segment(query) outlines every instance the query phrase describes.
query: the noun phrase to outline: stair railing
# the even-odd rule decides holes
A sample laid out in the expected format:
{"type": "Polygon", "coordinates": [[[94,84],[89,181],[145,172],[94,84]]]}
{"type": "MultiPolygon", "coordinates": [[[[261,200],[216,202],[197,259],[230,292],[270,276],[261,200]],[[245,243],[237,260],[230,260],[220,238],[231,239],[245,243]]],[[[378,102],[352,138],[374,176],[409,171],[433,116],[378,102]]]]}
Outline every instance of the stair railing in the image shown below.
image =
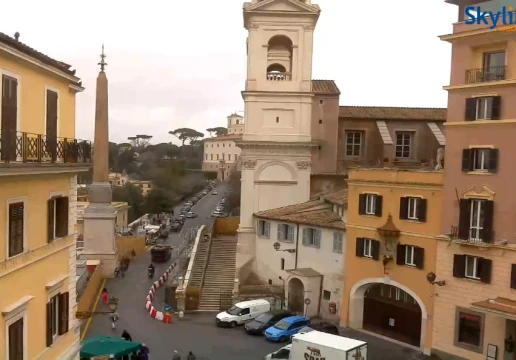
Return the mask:
{"type": "MultiPolygon", "coordinates": [[[[209,259],[211,254],[212,240],[214,236],[214,232],[212,227],[211,229],[207,230],[204,236],[209,236],[208,243],[208,248],[206,252],[206,257],[204,263],[199,289],[200,293],[199,297],[201,298],[202,296],[202,291],[203,289],[206,272],[208,265],[209,259]]],[[[204,238],[203,241],[205,241],[204,238]]]]}

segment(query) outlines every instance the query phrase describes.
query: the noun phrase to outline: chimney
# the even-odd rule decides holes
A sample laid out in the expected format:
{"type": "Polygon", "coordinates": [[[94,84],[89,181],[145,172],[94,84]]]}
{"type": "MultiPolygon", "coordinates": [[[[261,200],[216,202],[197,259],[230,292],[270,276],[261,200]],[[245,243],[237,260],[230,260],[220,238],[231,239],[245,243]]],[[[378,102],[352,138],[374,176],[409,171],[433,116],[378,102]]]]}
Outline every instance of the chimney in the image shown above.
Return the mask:
{"type": "Polygon", "coordinates": [[[14,35],[15,40],[18,41],[19,41],[20,33],[18,32],[17,31],[14,35]]]}

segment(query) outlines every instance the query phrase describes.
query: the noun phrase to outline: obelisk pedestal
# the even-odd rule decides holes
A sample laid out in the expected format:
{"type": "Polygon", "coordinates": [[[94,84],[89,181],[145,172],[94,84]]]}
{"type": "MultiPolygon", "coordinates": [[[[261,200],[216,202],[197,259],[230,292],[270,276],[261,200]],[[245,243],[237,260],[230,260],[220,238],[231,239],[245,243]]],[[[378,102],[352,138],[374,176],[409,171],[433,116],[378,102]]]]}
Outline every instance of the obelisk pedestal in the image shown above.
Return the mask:
{"type": "Polygon", "coordinates": [[[88,195],[89,205],[85,208],[83,216],[84,222],[84,249],[81,255],[81,259],[92,260],[100,260],[102,272],[105,278],[112,278],[118,265],[118,257],[116,245],[116,211],[112,204],[112,190],[109,180],[109,138],[108,115],[108,81],[104,69],[106,65],[104,51],[102,51],[101,60],[101,71],[97,78],[96,101],[93,175],[93,182],[90,187],[88,195]]]}

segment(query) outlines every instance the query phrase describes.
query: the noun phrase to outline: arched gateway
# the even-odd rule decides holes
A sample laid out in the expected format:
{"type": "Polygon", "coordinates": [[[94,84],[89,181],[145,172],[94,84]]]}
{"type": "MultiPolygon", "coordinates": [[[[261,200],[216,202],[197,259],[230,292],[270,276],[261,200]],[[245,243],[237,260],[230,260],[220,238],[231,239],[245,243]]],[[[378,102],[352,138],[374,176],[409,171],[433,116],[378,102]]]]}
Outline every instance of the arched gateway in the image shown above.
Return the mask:
{"type": "Polygon", "coordinates": [[[288,308],[292,311],[296,313],[303,314],[304,310],[304,284],[300,279],[296,278],[291,278],[288,284],[288,308]]]}

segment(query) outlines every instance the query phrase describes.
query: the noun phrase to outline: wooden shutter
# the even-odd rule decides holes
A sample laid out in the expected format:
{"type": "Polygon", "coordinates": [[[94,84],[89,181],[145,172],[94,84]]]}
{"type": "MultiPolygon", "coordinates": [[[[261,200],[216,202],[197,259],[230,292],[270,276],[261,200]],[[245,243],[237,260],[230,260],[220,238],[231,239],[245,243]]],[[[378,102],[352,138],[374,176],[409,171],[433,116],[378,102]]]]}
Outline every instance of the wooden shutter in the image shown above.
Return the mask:
{"type": "Polygon", "coordinates": [[[493,97],[492,98],[491,120],[497,120],[501,119],[501,96],[495,96],[493,97]]]}
{"type": "Polygon", "coordinates": [[[321,238],[321,230],[317,229],[318,230],[314,230],[314,245],[316,248],[320,248],[321,238]]]}
{"type": "Polygon", "coordinates": [[[2,75],[2,83],[1,116],[1,125],[0,129],[1,137],[1,160],[15,160],[17,153],[16,149],[17,129],[17,114],[18,110],[17,108],[18,104],[17,91],[17,80],[6,75],[2,75]]]}
{"type": "Polygon", "coordinates": [[[512,289],[516,289],[516,264],[512,264],[511,267],[511,275],[510,286],[512,289]]]}
{"type": "Polygon", "coordinates": [[[366,213],[366,194],[360,194],[359,197],[359,214],[361,215],[365,215],[366,213]]]}
{"type": "Polygon", "coordinates": [[[66,292],[65,293],[59,294],[59,298],[58,302],[59,308],[59,314],[58,335],[62,335],[68,332],[69,328],[69,294],[70,293],[66,292]]]}
{"type": "Polygon", "coordinates": [[[47,90],[46,93],[46,102],[47,100],[46,107],[46,136],[56,140],[58,133],[57,129],[58,111],[58,95],[55,91],[47,90]]]}
{"type": "Polygon", "coordinates": [[[492,260],[483,258],[476,258],[478,259],[476,260],[480,262],[480,270],[478,276],[480,277],[480,281],[484,283],[489,283],[491,282],[491,278],[492,260]]]}
{"type": "Polygon", "coordinates": [[[375,240],[371,240],[371,250],[372,258],[375,260],[379,260],[380,254],[380,242],[375,240]]]}
{"type": "Polygon", "coordinates": [[[282,229],[283,227],[283,225],[281,224],[277,224],[277,240],[279,241],[283,241],[285,240],[282,229]]]}
{"type": "Polygon", "coordinates": [[[308,246],[308,233],[307,228],[303,228],[302,231],[302,244],[306,246],[307,244],[308,246]]]}
{"type": "Polygon", "coordinates": [[[473,150],[471,149],[463,149],[462,152],[462,170],[463,172],[467,172],[472,171],[473,167],[473,150]]]}
{"type": "Polygon", "coordinates": [[[483,227],[482,232],[482,237],[481,237],[484,242],[489,243],[494,240],[493,224],[494,218],[494,201],[484,201],[484,220],[482,226],[483,227]]]}
{"type": "Polygon", "coordinates": [[[424,248],[418,247],[414,247],[414,262],[417,268],[419,269],[423,269],[424,267],[424,248]]]}
{"type": "Polygon", "coordinates": [[[460,199],[459,205],[460,211],[459,216],[458,235],[459,239],[465,240],[469,240],[470,226],[471,199],[460,199]]]}
{"type": "Polygon", "coordinates": [[[468,121],[472,121],[476,120],[476,116],[477,100],[476,98],[467,98],[465,104],[465,120],[468,121]]]}
{"type": "Polygon", "coordinates": [[[8,256],[11,257],[22,253],[24,246],[23,242],[24,238],[24,203],[22,202],[17,203],[9,204],[9,248],[9,252],[8,256]]]}
{"type": "Polygon", "coordinates": [[[61,197],[56,199],[56,237],[64,237],[68,236],[69,230],[69,197],[61,197]]]}
{"type": "Polygon", "coordinates": [[[55,199],[49,199],[47,203],[47,222],[48,226],[47,229],[47,238],[48,242],[50,242],[54,240],[54,236],[55,226],[54,227],[55,220],[54,215],[55,207],[55,203],[56,203],[55,199]]]}
{"type": "Polygon", "coordinates": [[[24,334],[24,321],[23,317],[9,325],[8,331],[9,341],[8,346],[9,352],[9,359],[16,360],[24,360],[23,332],[24,334]]]}
{"type": "Polygon", "coordinates": [[[356,238],[356,256],[359,257],[364,257],[364,238],[356,238]]]}
{"type": "Polygon", "coordinates": [[[375,211],[375,216],[380,217],[382,216],[383,200],[383,196],[377,195],[376,194],[375,211]]]}
{"type": "Polygon", "coordinates": [[[492,173],[496,173],[498,168],[499,149],[489,149],[488,152],[488,171],[492,173]]]}
{"type": "Polygon", "coordinates": [[[287,225],[288,233],[288,240],[292,242],[294,241],[294,226],[290,225],[288,227],[287,225]]]}
{"type": "Polygon", "coordinates": [[[406,246],[401,244],[399,244],[397,245],[397,249],[396,264],[399,265],[405,265],[405,258],[406,246]]]}
{"type": "Polygon", "coordinates": [[[427,210],[427,199],[418,199],[417,202],[417,214],[418,220],[422,222],[426,222],[427,210]]]}
{"type": "Polygon", "coordinates": [[[402,219],[406,220],[408,217],[409,198],[405,197],[401,197],[400,200],[400,207],[399,218],[402,219]]]}
{"type": "Polygon", "coordinates": [[[270,237],[270,223],[269,221],[265,221],[264,224],[264,230],[265,236],[268,240],[270,237]]]}
{"type": "Polygon", "coordinates": [[[46,346],[49,347],[51,346],[53,341],[52,328],[52,305],[49,301],[46,306],[46,346]]]}
{"type": "Polygon", "coordinates": [[[459,278],[464,278],[465,276],[466,256],[467,255],[454,254],[453,269],[453,276],[459,278]]]}

